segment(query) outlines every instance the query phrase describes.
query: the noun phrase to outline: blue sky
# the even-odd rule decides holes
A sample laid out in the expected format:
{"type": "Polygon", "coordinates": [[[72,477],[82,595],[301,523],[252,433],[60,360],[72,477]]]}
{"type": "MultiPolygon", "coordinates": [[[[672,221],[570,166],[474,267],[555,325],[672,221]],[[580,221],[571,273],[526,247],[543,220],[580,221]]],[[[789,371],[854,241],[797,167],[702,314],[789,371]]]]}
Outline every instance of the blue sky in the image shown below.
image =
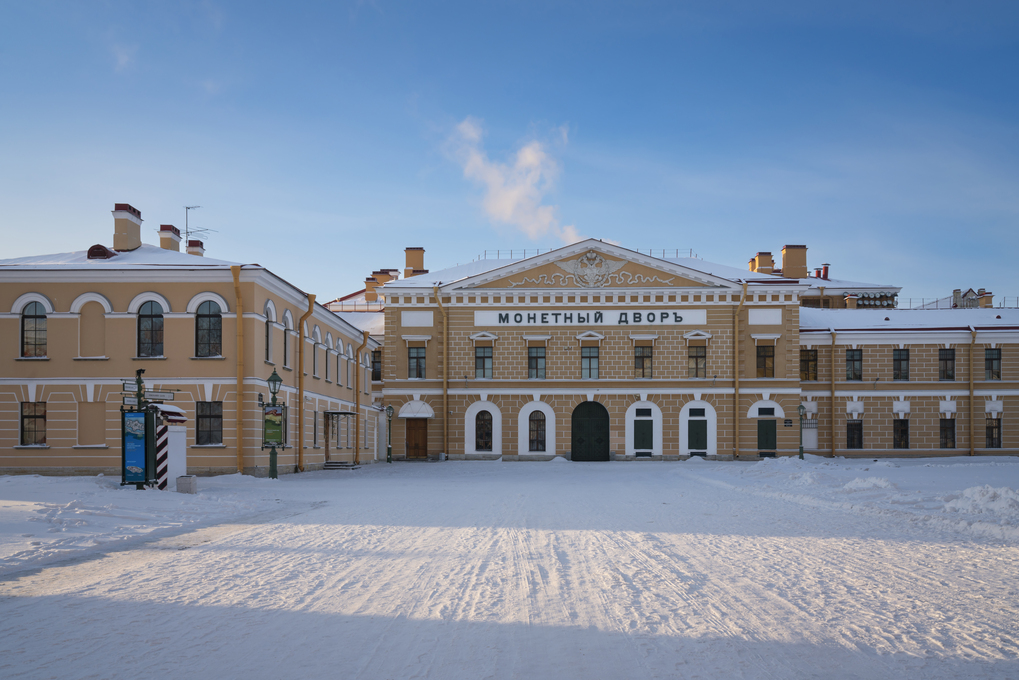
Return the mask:
{"type": "Polygon", "coordinates": [[[759,249],[778,253],[784,243],[808,244],[810,266],[831,262],[832,276],[904,286],[903,295],[945,295],[956,287],[986,287],[1000,296],[1019,296],[1015,261],[1019,245],[1019,2],[471,2],[252,3],[248,2],[38,2],[0,5],[0,212],[8,257],[78,249],[112,240],[112,203],[129,202],[142,211],[147,227],[184,223],[184,205],[199,205],[192,224],[218,230],[207,239],[208,256],[262,264],[324,300],[356,290],[374,267],[403,267],[403,247],[423,245],[430,270],[470,260],[484,250],[554,247],[580,235],[610,239],[630,248],[691,249],[706,259],[741,267],[759,249]]]}

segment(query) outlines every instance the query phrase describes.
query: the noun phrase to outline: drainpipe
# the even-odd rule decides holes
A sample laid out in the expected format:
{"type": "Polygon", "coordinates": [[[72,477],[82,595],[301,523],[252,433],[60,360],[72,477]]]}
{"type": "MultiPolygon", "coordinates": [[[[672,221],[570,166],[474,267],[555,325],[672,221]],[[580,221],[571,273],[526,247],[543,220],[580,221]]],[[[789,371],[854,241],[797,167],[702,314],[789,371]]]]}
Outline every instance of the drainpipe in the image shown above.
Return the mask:
{"type": "Polygon", "coordinates": [[[971,324],[970,328],[971,334],[971,342],[969,356],[969,415],[970,447],[969,456],[975,456],[975,434],[974,425],[975,421],[974,386],[974,356],[977,332],[971,324]]]}
{"type": "Polygon", "coordinates": [[[834,328],[829,328],[832,337],[831,348],[831,413],[830,448],[830,457],[835,457],[835,420],[836,416],[835,395],[835,345],[837,334],[834,328]]]}
{"type": "Polygon", "coordinates": [[[442,344],[443,350],[442,354],[443,376],[443,449],[448,460],[449,455],[448,440],[448,419],[449,413],[448,402],[448,321],[447,310],[443,307],[439,290],[437,286],[433,286],[433,292],[440,311],[443,318],[443,339],[442,344]]]}
{"type": "Polygon", "coordinates": [[[361,414],[360,409],[361,379],[364,368],[361,364],[362,351],[368,343],[370,335],[368,331],[362,331],[363,335],[363,342],[357,349],[355,355],[357,360],[358,366],[355,372],[355,411],[354,434],[355,438],[354,455],[354,464],[359,465],[360,422],[361,414]]]}
{"type": "Polygon", "coordinates": [[[825,286],[819,286],[819,304],[820,308],[823,308],[823,302],[825,298],[825,286]]]}
{"type": "Polygon", "coordinates": [[[300,319],[299,324],[298,373],[298,420],[299,424],[298,443],[298,471],[304,472],[304,429],[305,425],[303,416],[304,404],[304,341],[305,337],[304,332],[305,322],[313,313],[316,294],[308,294],[308,309],[300,319]]]}
{"type": "Polygon", "coordinates": [[[734,407],[733,460],[738,460],[738,452],[740,428],[739,358],[740,345],[739,326],[739,315],[746,299],[748,284],[741,280],[742,286],[742,294],[740,302],[733,316],[734,336],[734,407]]]}
{"type": "Polygon", "coordinates": [[[236,411],[236,452],[237,472],[243,474],[244,464],[243,437],[244,370],[243,351],[244,342],[243,329],[243,309],[239,278],[241,267],[237,265],[232,265],[231,270],[233,277],[235,296],[236,326],[236,411]]]}

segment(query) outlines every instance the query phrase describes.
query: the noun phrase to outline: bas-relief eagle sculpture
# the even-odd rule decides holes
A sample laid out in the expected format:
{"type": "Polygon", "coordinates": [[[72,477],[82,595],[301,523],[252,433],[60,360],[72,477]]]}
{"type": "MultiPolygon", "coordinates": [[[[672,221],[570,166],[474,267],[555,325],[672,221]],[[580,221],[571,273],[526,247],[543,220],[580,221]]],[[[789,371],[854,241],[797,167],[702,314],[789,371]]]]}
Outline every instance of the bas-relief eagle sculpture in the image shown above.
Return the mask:
{"type": "Polygon", "coordinates": [[[558,267],[575,277],[577,284],[587,287],[603,287],[610,283],[610,277],[625,265],[626,261],[608,261],[595,251],[590,251],[576,260],[564,262],[555,262],[558,267]]]}

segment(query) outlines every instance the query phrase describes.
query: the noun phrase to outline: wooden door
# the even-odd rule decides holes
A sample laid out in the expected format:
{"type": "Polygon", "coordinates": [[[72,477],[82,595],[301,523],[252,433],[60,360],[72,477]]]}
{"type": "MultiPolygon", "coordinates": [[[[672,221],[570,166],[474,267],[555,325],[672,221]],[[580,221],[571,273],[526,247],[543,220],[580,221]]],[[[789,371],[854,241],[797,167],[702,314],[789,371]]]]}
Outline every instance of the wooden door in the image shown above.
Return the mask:
{"type": "Polygon", "coordinates": [[[427,424],[428,420],[425,418],[409,418],[405,419],[406,429],[406,436],[407,458],[427,458],[427,424]]]}
{"type": "Polygon", "coordinates": [[[584,402],[577,406],[572,415],[572,461],[606,461],[610,460],[609,441],[609,415],[605,407],[596,402],[584,402]]]}

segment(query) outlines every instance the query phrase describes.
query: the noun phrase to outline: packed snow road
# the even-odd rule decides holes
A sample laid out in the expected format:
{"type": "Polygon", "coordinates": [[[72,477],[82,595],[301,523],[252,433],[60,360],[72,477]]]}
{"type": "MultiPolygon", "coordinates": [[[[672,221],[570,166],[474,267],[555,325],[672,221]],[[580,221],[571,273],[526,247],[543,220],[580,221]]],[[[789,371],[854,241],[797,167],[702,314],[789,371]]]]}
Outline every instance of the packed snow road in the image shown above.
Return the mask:
{"type": "Polygon", "coordinates": [[[0,564],[0,676],[7,678],[554,678],[1019,678],[1017,547],[1019,464],[1013,458],[882,463],[817,460],[764,463],[464,463],[375,465],[352,472],[307,473],[276,481],[234,477],[201,480],[199,497],[133,491],[90,479],[2,478],[0,515],[8,535],[0,564]],[[51,525],[65,538],[43,538],[24,528],[51,525]],[[44,503],[32,495],[60,496],[60,503],[44,503]]]}

